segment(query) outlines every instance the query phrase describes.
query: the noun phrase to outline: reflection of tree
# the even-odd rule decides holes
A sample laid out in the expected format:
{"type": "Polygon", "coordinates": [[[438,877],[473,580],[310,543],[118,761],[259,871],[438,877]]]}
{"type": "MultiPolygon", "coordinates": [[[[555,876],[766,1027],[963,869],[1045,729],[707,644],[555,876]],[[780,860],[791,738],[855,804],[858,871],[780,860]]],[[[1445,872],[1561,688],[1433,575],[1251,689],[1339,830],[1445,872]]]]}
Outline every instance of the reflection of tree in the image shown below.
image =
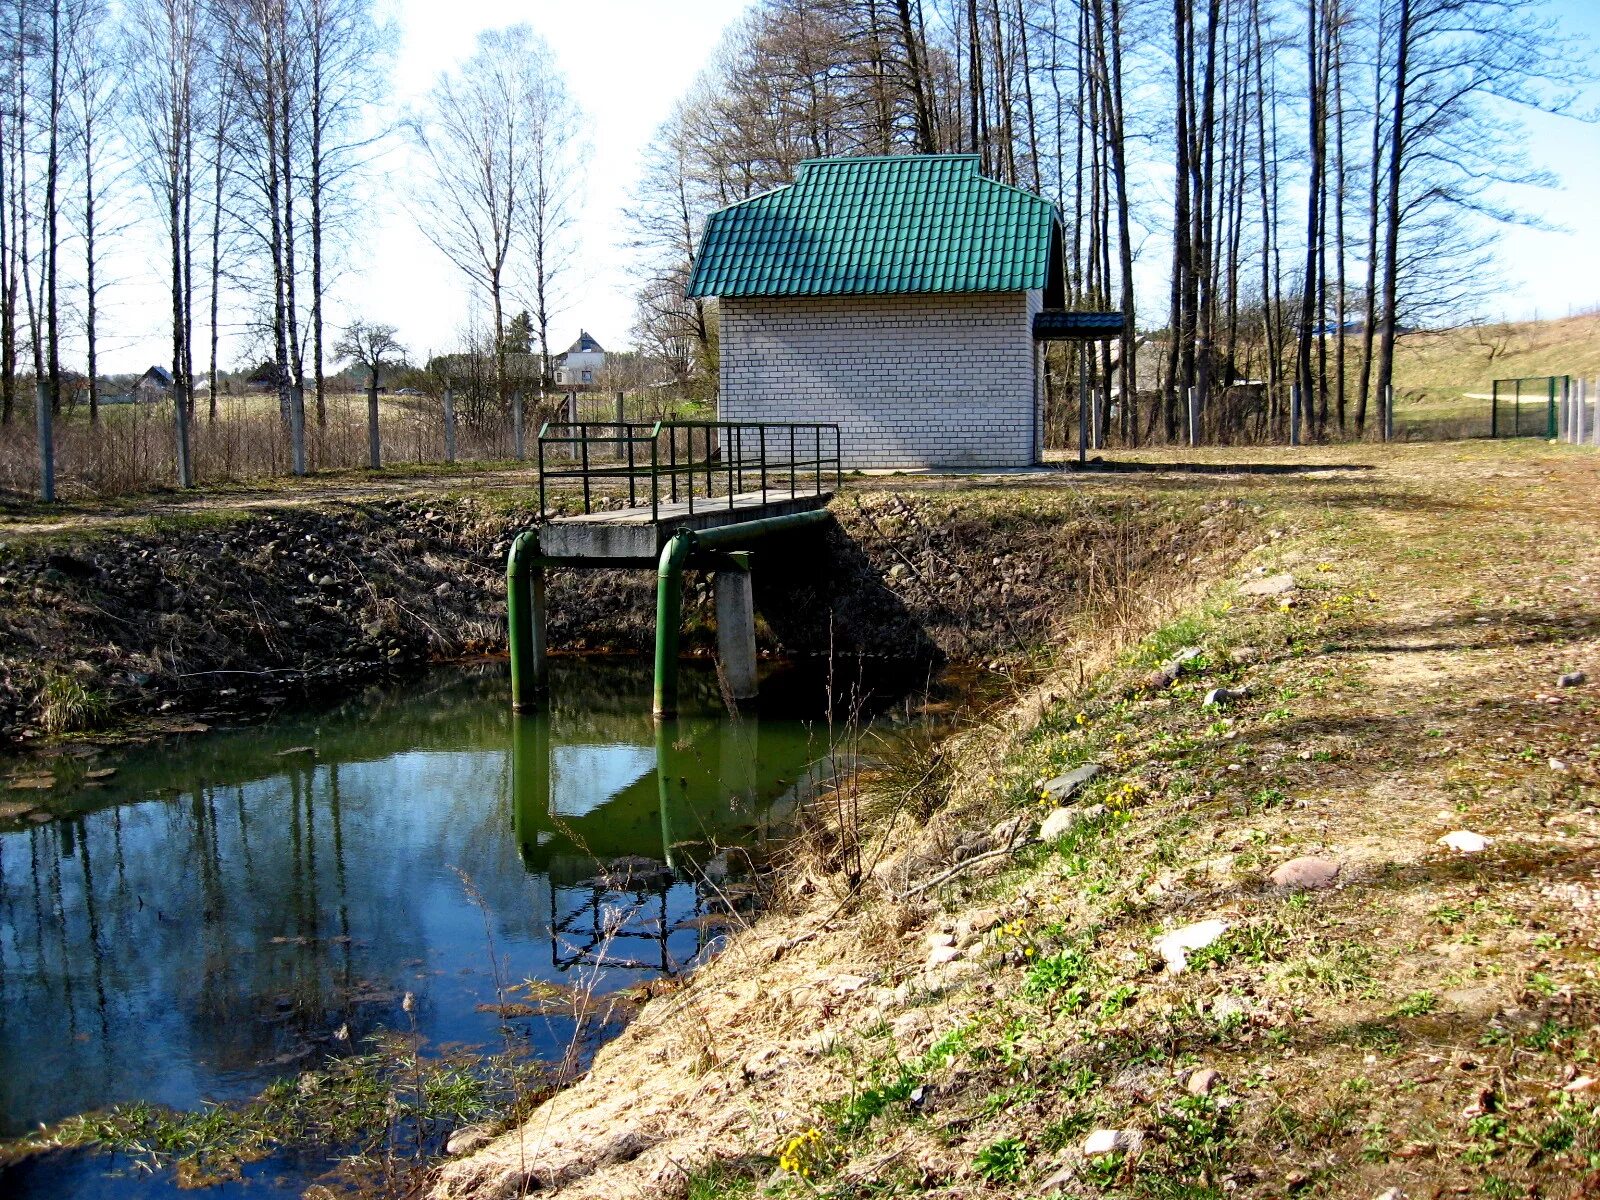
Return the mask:
{"type": "MultiPolygon", "coordinates": [[[[330,1033],[348,1021],[355,1041],[377,1026],[400,1026],[399,997],[417,991],[421,1030],[429,1041],[494,1037],[494,1021],[474,1011],[486,965],[480,925],[450,868],[464,870],[484,896],[512,977],[558,978],[550,930],[595,893],[569,887],[625,854],[672,860],[695,879],[720,847],[767,835],[768,807],[820,753],[805,726],[748,718],[736,729],[711,716],[687,716],[664,730],[664,752],[647,711],[648,671],[557,663],[552,709],[511,726],[502,671],[453,673],[306,716],[123,755],[116,775],[67,819],[0,836],[0,1117],[0,1131],[119,1100],[147,1099],[184,1105],[253,1091],[268,1077],[335,1051],[330,1033]],[[552,819],[549,766],[552,746],[648,748],[658,767],[578,817],[552,819]]],[[[698,953],[706,934],[707,889],[662,878],[643,890],[604,888],[589,928],[604,930],[608,906],[651,906],[630,916],[630,928],[657,940],[651,968],[698,953]]],[[[715,678],[686,671],[703,709],[715,713],[715,678]]],[[[552,1048],[566,1033],[554,1023],[529,1035],[552,1048]]]]}

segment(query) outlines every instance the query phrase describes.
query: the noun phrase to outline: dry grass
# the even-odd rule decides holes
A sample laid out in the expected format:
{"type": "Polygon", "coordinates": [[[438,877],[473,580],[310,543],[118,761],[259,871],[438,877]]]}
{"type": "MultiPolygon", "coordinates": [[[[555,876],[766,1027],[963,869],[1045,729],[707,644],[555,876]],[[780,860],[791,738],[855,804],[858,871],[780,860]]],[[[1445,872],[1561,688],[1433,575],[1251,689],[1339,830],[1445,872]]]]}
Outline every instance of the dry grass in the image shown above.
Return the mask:
{"type": "Polygon", "coordinates": [[[952,796],[907,856],[938,855],[998,815],[1035,812],[1040,780],[1088,757],[1108,768],[1084,800],[1105,808],[1059,841],[963,874],[911,901],[839,905],[820,885],[811,910],[774,914],[693,979],[682,1000],[653,1003],[580,1085],[551,1101],[541,1139],[509,1139],[446,1172],[439,1195],[507,1195],[531,1180],[560,1196],[1045,1195],[1145,1197],[1448,1195],[1577,1195],[1600,1160],[1600,1113],[1593,1086],[1600,951],[1594,686],[1556,689],[1558,671],[1600,668],[1600,547],[1593,504],[1600,458],[1552,447],[1502,445],[1323,451],[1349,470],[1293,476],[1161,474],[1083,481],[1087,504],[1138,494],[1220,497],[1258,509],[1265,533],[1238,569],[1292,570],[1302,584],[1289,602],[1245,599],[1207,567],[1126,612],[1122,635],[1085,628],[1061,678],[950,746],[952,796]],[[1234,924],[1179,977],[1162,973],[1149,942],[1162,928],[1218,915],[1234,924]],[[1274,865],[1308,853],[1343,864],[1335,890],[1285,895],[1265,882],[1274,865]],[[1077,1149],[1093,1127],[1142,1130],[1144,1152],[1089,1161],[1077,1149]],[[1186,644],[1203,651],[1170,689],[1147,691],[1148,670],[1186,644]],[[1434,841],[1455,824],[1495,839],[1483,856],[1448,856],[1434,841]],[[928,937],[948,929],[965,948],[953,964],[927,967],[928,937]],[[1201,1065],[1222,1073],[1217,1091],[1192,1097],[1182,1082],[1201,1065]],[[1200,703],[1216,685],[1248,688],[1247,698],[1222,711],[1200,703]],[[1002,923],[984,935],[963,933],[973,919],[1002,923]]]}

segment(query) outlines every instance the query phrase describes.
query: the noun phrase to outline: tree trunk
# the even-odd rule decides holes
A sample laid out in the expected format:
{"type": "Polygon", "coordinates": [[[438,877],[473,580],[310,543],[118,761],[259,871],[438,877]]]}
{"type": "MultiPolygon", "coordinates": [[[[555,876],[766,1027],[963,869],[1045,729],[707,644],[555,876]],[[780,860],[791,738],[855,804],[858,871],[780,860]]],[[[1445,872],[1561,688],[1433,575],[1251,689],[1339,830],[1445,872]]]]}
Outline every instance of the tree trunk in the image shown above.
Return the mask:
{"type": "Polygon", "coordinates": [[[1399,240],[1401,221],[1400,197],[1405,137],[1405,115],[1411,33],[1410,0],[1399,0],[1394,98],[1387,176],[1382,306],[1380,313],[1379,354],[1376,384],[1380,407],[1379,414],[1386,430],[1389,423],[1387,410],[1390,403],[1398,302],[1399,240]]]}

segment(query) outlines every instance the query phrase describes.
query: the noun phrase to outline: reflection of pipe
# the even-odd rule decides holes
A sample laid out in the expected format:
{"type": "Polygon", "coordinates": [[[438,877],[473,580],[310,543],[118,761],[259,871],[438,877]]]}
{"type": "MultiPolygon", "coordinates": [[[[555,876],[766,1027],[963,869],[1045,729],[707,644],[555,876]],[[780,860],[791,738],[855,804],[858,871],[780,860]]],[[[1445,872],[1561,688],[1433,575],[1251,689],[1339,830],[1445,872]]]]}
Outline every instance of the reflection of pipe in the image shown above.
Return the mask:
{"type": "Polygon", "coordinates": [[[544,591],[544,559],[540,556],[537,530],[519,533],[513,540],[507,556],[507,616],[513,710],[520,710],[533,705],[546,683],[544,591]]]}
{"type": "Polygon", "coordinates": [[[674,852],[674,842],[670,817],[672,794],[671,772],[669,768],[669,752],[677,738],[679,725],[677,721],[659,720],[655,723],[656,771],[658,783],[659,814],[662,832],[663,859],[675,872],[678,868],[674,852]]]}
{"type": "Polygon", "coordinates": [[[544,713],[513,716],[512,731],[511,795],[513,828],[524,865],[531,870],[536,869],[539,832],[548,831],[551,787],[550,730],[548,715],[544,713]]]}
{"type": "Polygon", "coordinates": [[[700,549],[717,550],[757,539],[768,534],[785,532],[829,520],[830,514],[825,508],[811,511],[758,519],[701,531],[681,530],[671,538],[661,553],[658,569],[657,617],[653,711],[657,718],[671,716],[677,709],[677,661],[679,649],[682,600],[682,574],[693,552],[700,549]]]}

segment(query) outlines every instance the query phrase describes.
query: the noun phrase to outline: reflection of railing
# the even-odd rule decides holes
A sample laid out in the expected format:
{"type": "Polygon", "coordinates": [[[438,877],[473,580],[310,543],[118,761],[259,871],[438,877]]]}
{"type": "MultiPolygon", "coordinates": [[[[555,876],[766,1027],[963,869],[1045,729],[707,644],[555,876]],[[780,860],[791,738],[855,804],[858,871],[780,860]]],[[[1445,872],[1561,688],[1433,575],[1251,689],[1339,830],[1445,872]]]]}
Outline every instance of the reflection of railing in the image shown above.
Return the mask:
{"type": "Polygon", "coordinates": [[[610,422],[547,422],[540,430],[538,445],[541,514],[547,511],[546,480],[581,480],[585,515],[593,511],[593,485],[597,482],[626,482],[629,507],[643,507],[647,499],[654,520],[663,503],[685,503],[691,515],[698,500],[704,506],[723,499],[732,510],[735,496],[759,493],[764,503],[770,496],[815,495],[840,484],[842,475],[839,425],[827,423],[709,422],[657,422],[652,423],[610,422]],[[564,467],[551,465],[557,449],[572,465],[564,467]]]}
{"type": "Polygon", "coordinates": [[[648,889],[613,888],[598,880],[581,889],[587,893],[575,908],[563,915],[558,906],[558,894],[581,890],[550,888],[551,965],[562,972],[583,965],[674,975],[703,955],[716,932],[734,923],[735,917],[718,908],[716,890],[698,881],[693,884],[694,900],[690,914],[674,922],[670,918],[668,894],[676,880],[648,889]],[[694,950],[680,961],[669,951],[669,940],[675,932],[694,930],[694,950]],[[632,923],[653,899],[659,914],[636,925],[632,923]],[[626,953],[642,943],[654,961],[626,953]]]}

